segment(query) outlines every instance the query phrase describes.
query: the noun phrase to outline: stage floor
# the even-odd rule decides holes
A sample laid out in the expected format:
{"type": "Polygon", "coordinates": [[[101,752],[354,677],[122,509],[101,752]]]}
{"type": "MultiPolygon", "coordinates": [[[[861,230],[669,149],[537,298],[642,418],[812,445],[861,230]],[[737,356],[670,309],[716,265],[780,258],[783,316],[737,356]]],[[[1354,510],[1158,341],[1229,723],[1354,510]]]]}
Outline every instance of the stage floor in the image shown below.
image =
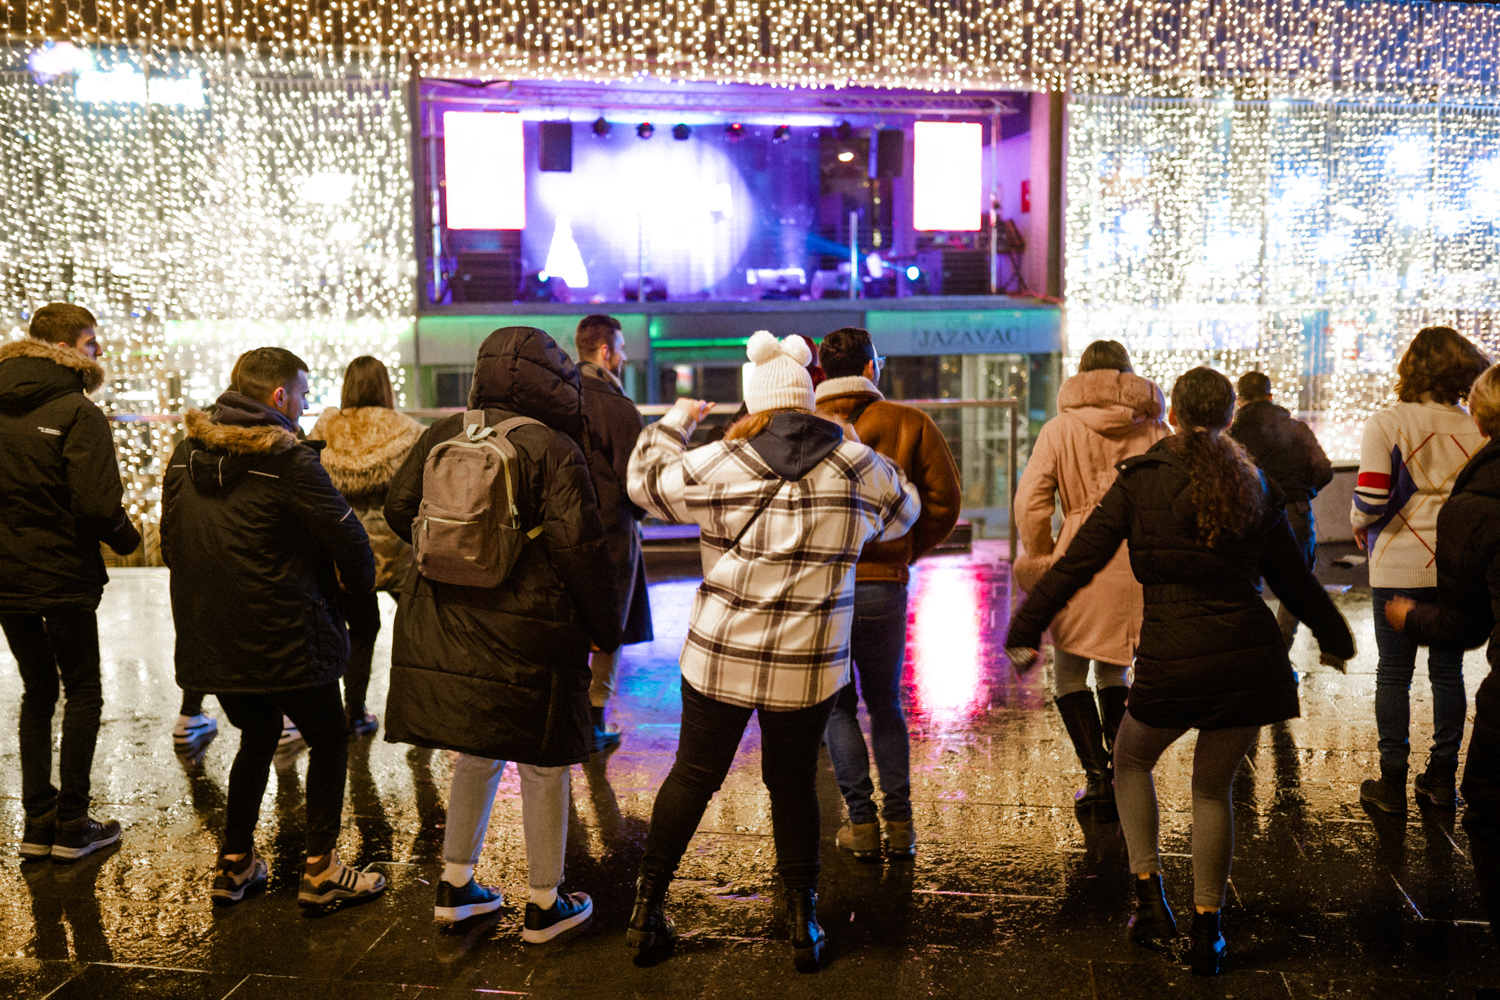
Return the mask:
{"type": "MultiPolygon", "coordinates": [[[[1368,589],[1339,597],[1362,649],[1346,677],[1322,668],[1304,631],[1294,655],[1305,675],[1302,719],[1268,730],[1236,784],[1236,853],[1226,922],[1233,970],[1212,984],[1189,975],[1182,952],[1151,952],[1124,939],[1128,884],[1118,827],[1080,826],[1069,797],[1081,774],[1044,690],[1043,671],[1017,681],[1000,654],[1011,594],[1006,566],[986,544],[975,555],[924,560],[913,582],[908,685],[913,725],[913,790],[921,847],[914,864],[867,867],[833,847],[843,808],[825,758],[822,776],[824,875],[820,913],[829,937],[829,965],[816,976],[794,974],[784,936],[755,725],[686,858],[670,906],[684,937],[673,956],[651,967],[634,963],[623,935],[653,797],[673,759],[678,712],[676,661],[695,578],[658,578],[651,591],[658,640],[628,649],[615,717],[627,734],[619,751],[575,769],[566,887],[595,897],[595,926],[567,944],[522,946],[519,906],[464,934],[438,933],[431,921],[449,767],[447,756],[367,738],[352,745],[343,856],[386,872],[392,886],[383,900],[314,920],[296,907],[306,753],[283,760],[264,803],[258,844],[272,867],[269,893],[224,911],[211,907],[207,892],[237,733],[226,726],[199,766],[175,756],[169,735],[179,696],[172,679],[172,630],[165,570],[116,570],[101,609],[106,685],[105,719],[94,771],[96,813],[122,820],[120,849],[69,867],[19,863],[19,769],[14,732],[21,687],[8,651],[0,654],[0,997],[450,998],[474,995],[877,998],[944,996],[1387,998],[1470,996],[1478,984],[1500,985],[1500,953],[1488,935],[1461,827],[1451,814],[1412,812],[1406,821],[1368,814],[1358,803],[1359,781],[1375,772],[1374,653],[1368,589]]],[[[1170,752],[1158,774],[1169,894],[1180,916],[1190,911],[1190,738],[1170,752]]],[[[478,874],[524,902],[524,862],[517,780],[508,773],[478,874]]],[[[383,711],[392,604],[387,599],[371,707],[383,711]]],[[[1429,731],[1432,702],[1421,670],[1412,697],[1416,734],[1429,731]]],[[[1466,660],[1471,694],[1487,669],[1479,651],[1466,660]]]]}

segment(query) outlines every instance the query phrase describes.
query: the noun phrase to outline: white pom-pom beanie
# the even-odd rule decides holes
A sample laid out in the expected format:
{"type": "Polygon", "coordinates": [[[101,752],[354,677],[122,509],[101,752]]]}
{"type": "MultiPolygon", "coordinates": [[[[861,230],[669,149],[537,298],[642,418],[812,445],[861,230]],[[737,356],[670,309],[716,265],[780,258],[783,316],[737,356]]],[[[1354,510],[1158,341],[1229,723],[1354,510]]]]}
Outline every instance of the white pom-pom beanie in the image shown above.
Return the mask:
{"type": "Polygon", "coordinates": [[[806,367],[812,360],[810,348],[802,338],[794,336],[779,340],[767,331],[757,331],[747,343],[747,355],[754,365],[749,377],[745,395],[746,410],[751,414],[779,408],[798,407],[811,411],[816,408],[813,383],[806,367]]]}

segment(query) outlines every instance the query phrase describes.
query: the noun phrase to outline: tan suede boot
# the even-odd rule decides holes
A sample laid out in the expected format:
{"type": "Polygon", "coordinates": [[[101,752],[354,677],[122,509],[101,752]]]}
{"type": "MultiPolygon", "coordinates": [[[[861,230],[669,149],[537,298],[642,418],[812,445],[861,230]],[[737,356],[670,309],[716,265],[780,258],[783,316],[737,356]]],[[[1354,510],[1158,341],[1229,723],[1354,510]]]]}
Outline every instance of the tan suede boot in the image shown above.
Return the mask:
{"type": "Polygon", "coordinates": [[[913,822],[909,820],[905,821],[888,821],[884,821],[885,847],[890,857],[909,858],[915,855],[917,841],[913,822]]]}
{"type": "Polygon", "coordinates": [[[860,861],[879,861],[881,854],[881,845],[880,828],[878,823],[846,823],[839,830],[836,839],[837,846],[852,853],[860,861]]]}

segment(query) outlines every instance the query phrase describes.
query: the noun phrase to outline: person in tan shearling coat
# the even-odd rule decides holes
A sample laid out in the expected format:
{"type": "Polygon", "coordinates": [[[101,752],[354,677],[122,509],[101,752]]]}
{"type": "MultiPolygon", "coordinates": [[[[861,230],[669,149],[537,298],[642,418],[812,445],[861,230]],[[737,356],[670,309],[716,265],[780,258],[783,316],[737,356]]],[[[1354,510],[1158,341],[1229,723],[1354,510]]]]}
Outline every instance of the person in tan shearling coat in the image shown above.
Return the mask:
{"type": "MultiPolygon", "coordinates": [[[[1018,533],[1024,552],[1015,565],[1015,581],[1028,592],[1063,552],[1115,479],[1119,462],[1142,453],[1171,432],[1163,420],[1164,398],[1157,384],[1133,373],[1126,349],[1116,341],[1098,341],[1084,350],[1078,374],[1064,381],[1058,397],[1059,415],[1041,429],[1014,498],[1018,533]],[[1059,500],[1063,515],[1061,531],[1054,541],[1051,518],[1059,500]]],[[[1126,546],[1122,545],[1112,562],[1056,616],[1051,627],[1054,652],[1054,700],[1087,776],[1087,786],[1075,794],[1076,805],[1092,807],[1096,820],[1113,821],[1112,744],[1127,702],[1126,673],[1139,637],[1143,604],[1142,589],[1131,571],[1126,546]],[[1089,661],[1095,661],[1097,696],[1088,689],[1089,661]]]]}

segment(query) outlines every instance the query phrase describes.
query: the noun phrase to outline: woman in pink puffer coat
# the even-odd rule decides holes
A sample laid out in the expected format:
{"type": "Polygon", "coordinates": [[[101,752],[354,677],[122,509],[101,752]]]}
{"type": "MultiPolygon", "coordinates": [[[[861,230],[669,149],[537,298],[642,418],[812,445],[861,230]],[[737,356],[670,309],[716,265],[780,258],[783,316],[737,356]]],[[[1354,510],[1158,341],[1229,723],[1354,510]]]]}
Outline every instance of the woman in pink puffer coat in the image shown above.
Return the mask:
{"type": "MultiPolygon", "coordinates": [[[[1171,432],[1163,420],[1166,404],[1156,383],[1134,374],[1125,348],[1116,341],[1096,341],[1083,351],[1078,374],[1064,381],[1058,397],[1058,416],[1042,428],[1018,485],[1015,506],[1019,536],[1024,552],[1015,565],[1016,582],[1029,591],[1064,550],[1115,479],[1118,462],[1144,452],[1171,432]],[[1054,541],[1051,521],[1058,501],[1064,516],[1060,533],[1054,541]]],[[[1087,777],[1086,787],[1074,794],[1076,806],[1089,808],[1097,821],[1115,821],[1111,758],[1114,736],[1127,705],[1126,674],[1139,637],[1143,602],[1141,587],[1132,572],[1124,544],[1111,562],[1052,622],[1054,701],[1087,777]],[[1095,664],[1096,695],[1088,688],[1089,661],[1095,664]]]]}

